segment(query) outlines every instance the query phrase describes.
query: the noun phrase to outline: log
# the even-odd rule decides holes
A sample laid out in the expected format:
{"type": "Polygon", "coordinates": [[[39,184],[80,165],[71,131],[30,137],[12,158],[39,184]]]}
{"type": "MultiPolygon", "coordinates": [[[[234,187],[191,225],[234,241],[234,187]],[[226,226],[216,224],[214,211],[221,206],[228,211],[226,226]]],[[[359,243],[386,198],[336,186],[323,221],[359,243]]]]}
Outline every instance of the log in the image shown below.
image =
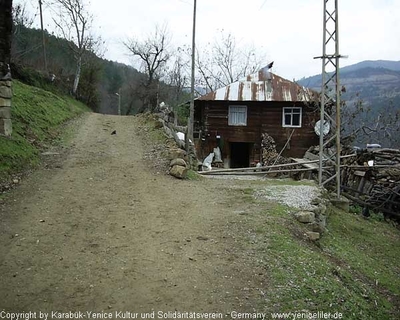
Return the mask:
{"type": "MultiPolygon", "coordinates": [[[[264,175],[280,173],[302,172],[311,171],[316,171],[319,169],[317,168],[310,168],[288,169],[277,170],[267,171],[260,171],[261,168],[253,168],[252,172],[247,171],[245,172],[239,172],[235,171],[231,172],[224,170],[215,170],[200,172],[197,173],[202,174],[208,173],[206,174],[208,175],[264,175]]],[[[325,167],[322,169],[329,169],[332,167],[325,167]]]]}
{"type": "Polygon", "coordinates": [[[399,217],[400,217],[400,213],[389,210],[381,207],[375,206],[373,206],[370,204],[345,192],[342,192],[342,195],[351,200],[365,207],[368,207],[372,209],[372,210],[376,210],[380,212],[385,213],[392,216],[399,217]]]}
{"type": "Polygon", "coordinates": [[[241,168],[227,169],[223,169],[211,171],[203,171],[197,173],[202,174],[204,174],[203,175],[216,173],[231,172],[244,172],[258,170],[263,170],[279,168],[283,167],[298,166],[304,164],[316,163],[319,160],[312,160],[314,161],[299,162],[295,162],[286,164],[282,164],[271,166],[265,166],[257,168],[258,167],[241,168]]]}

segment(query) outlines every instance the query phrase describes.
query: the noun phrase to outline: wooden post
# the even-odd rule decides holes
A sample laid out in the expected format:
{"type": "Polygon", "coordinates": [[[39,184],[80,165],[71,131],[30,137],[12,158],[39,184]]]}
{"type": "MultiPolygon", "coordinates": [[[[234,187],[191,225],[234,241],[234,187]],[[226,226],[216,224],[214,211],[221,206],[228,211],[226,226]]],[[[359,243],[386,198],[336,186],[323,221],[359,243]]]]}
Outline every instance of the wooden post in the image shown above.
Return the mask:
{"type": "Polygon", "coordinates": [[[42,36],[42,47],[43,51],[44,67],[44,71],[47,73],[48,70],[47,65],[46,48],[45,41],[45,36],[43,24],[43,20],[42,5],[42,0],[39,0],[40,17],[42,36]]]}
{"type": "Polygon", "coordinates": [[[194,127],[194,93],[195,71],[195,46],[196,24],[196,12],[197,2],[198,1],[194,0],[193,22],[192,39],[192,57],[191,66],[191,89],[190,110],[190,114],[188,124],[188,130],[187,134],[192,141],[194,141],[193,135],[194,127]]]}
{"type": "Polygon", "coordinates": [[[10,61],[12,25],[12,0],[0,0],[0,134],[7,136],[12,135],[11,109],[12,90],[11,88],[12,84],[11,79],[10,61]]]}

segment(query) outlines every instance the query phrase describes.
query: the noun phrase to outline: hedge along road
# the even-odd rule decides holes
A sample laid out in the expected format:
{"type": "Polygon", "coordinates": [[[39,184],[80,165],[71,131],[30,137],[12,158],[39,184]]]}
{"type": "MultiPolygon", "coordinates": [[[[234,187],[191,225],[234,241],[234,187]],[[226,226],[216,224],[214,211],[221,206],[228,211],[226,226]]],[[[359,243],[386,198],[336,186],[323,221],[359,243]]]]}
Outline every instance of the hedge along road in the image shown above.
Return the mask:
{"type": "Polygon", "coordinates": [[[35,172],[8,195],[0,206],[0,310],[19,312],[108,312],[116,319],[119,312],[139,313],[164,312],[218,312],[229,318],[232,311],[253,312],[266,301],[262,290],[267,286],[265,272],[255,262],[255,255],[246,247],[248,230],[243,216],[237,213],[249,206],[238,198],[229,190],[235,182],[218,180],[182,181],[152,170],[143,158],[145,148],[139,135],[138,120],[134,117],[123,117],[89,114],[77,125],[76,133],[70,148],[50,165],[35,172]],[[117,135],[111,135],[112,130],[117,130],[117,135]]]}

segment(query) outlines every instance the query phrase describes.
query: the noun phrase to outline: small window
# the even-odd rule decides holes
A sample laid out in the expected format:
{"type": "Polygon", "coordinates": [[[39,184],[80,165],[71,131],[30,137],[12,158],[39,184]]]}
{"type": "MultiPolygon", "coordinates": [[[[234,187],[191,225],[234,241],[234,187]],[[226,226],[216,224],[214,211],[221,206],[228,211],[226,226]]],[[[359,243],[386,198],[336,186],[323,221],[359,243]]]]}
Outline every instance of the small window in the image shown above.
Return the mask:
{"type": "Polygon", "coordinates": [[[302,108],[283,108],[283,113],[282,126],[285,127],[301,127],[302,123],[302,108]]]}
{"type": "Polygon", "coordinates": [[[228,125],[237,126],[246,126],[247,124],[247,106],[229,106],[229,114],[228,125]]]}

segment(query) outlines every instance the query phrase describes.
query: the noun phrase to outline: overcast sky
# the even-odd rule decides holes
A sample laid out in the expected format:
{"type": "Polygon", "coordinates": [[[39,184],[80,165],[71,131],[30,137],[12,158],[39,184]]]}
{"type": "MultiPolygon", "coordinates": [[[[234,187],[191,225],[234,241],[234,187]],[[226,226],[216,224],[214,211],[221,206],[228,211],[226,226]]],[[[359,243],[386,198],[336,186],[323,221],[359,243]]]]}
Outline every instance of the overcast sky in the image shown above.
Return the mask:
{"type": "MultiPolygon", "coordinates": [[[[321,73],[321,61],[312,58],[322,54],[322,42],[323,0],[197,0],[197,46],[201,49],[208,42],[212,41],[221,30],[232,33],[241,45],[253,44],[265,53],[264,63],[275,61],[273,72],[290,80],[321,73]]],[[[144,38],[154,30],[156,24],[167,24],[172,36],[172,42],[177,46],[191,43],[193,8],[193,0],[92,0],[90,7],[94,17],[94,31],[106,41],[106,49],[105,58],[131,64],[131,60],[125,48],[121,45],[122,41],[130,37],[144,38]]],[[[341,60],[341,66],[349,65],[365,60],[400,60],[400,0],[339,0],[340,28],[340,53],[350,58],[341,60]]],[[[51,20],[51,12],[44,7],[45,25],[51,28],[46,22],[51,20]]],[[[27,0],[32,6],[32,10],[37,12],[37,0],[27,0]]],[[[37,16],[37,27],[40,21],[37,16]]],[[[333,4],[334,0],[328,2],[333,4]]]]}

